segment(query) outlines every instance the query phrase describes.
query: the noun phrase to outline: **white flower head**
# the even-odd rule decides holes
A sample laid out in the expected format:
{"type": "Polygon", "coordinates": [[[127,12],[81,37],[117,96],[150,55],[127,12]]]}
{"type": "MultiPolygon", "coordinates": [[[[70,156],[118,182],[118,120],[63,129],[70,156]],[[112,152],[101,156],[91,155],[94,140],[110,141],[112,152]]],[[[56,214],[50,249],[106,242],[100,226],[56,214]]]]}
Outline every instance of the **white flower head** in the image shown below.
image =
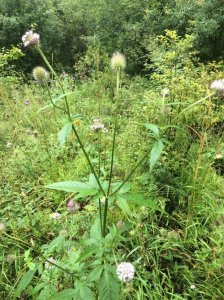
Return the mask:
{"type": "Polygon", "coordinates": [[[0,223],[0,232],[2,232],[6,230],[6,227],[4,223],[0,223]]]}
{"type": "Polygon", "coordinates": [[[91,124],[91,129],[95,132],[102,131],[106,133],[108,132],[108,130],[105,126],[101,119],[102,118],[95,118],[93,121],[92,126],[91,124]]]}
{"type": "Polygon", "coordinates": [[[34,68],[32,73],[35,80],[39,82],[40,84],[44,84],[48,81],[49,75],[49,73],[45,70],[46,69],[40,66],[38,66],[34,68]]]}
{"type": "Polygon", "coordinates": [[[61,216],[61,214],[57,212],[53,212],[55,213],[50,214],[50,218],[56,220],[60,218],[61,216]]]}
{"type": "Polygon", "coordinates": [[[120,280],[120,281],[124,282],[128,282],[132,280],[134,278],[135,270],[134,266],[130,263],[126,262],[121,262],[117,267],[116,271],[117,275],[120,280]]]}
{"type": "Polygon", "coordinates": [[[161,92],[161,96],[164,98],[169,96],[170,95],[170,91],[169,88],[164,88],[161,92]]]}
{"type": "Polygon", "coordinates": [[[190,287],[190,289],[194,290],[195,288],[196,290],[196,287],[193,283],[190,287]]]}
{"type": "Polygon", "coordinates": [[[7,142],[6,147],[6,148],[10,149],[8,148],[12,148],[13,144],[11,142],[7,142]]]}
{"type": "Polygon", "coordinates": [[[114,53],[111,59],[111,68],[115,70],[118,70],[125,69],[126,65],[126,60],[124,55],[119,52],[115,52],[117,53],[114,53]]]}
{"type": "Polygon", "coordinates": [[[40,35],[37,33],[35,33],[31,30],[27,31],[22,37],[22,39],[24,46],[25,47],[34,47],[39,45],[40,41],[40,35]]]}
{"type": "Polygon", "coordinates": [[[213,90],[217,90],[222,94],[224,94],[224,79],[219,79],[221,80],[216,80],[211,83],[210,88],[213,90]]]}
{"type": "Polygon", "coordinates": [[[52,257],[50,257],[50,259],[49,257],[45,263],[45,268],[49,270],[50,269],[54,268],[55,266],[52,264],[50,263],[56,263],[56,260],[52,257]]]}

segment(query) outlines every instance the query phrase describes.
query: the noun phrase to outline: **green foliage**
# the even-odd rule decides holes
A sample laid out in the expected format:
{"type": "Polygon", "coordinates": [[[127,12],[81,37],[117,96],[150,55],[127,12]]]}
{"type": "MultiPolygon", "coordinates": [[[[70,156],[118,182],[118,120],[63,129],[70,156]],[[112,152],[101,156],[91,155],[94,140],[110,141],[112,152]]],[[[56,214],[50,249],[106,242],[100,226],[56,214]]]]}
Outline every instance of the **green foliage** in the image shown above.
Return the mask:
{"type": "Polygon", "coordinates": [[[107,300],[112,300],[119,299],[119,286],[116,279],[115,280],[113,269],[112,271],[109,267],[105,266],[99,282],[99,295],[100,299],[104,300],[109,299],[107,300]]]}

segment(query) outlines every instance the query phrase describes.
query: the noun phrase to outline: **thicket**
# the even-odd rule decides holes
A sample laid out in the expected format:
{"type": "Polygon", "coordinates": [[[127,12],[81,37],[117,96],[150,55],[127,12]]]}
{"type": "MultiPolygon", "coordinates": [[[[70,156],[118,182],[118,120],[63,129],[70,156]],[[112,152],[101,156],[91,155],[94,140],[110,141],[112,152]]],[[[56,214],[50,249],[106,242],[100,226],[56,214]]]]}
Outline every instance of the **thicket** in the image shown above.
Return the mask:
{"type": "MultiPolygon", "coordinates": [[[[109,56],[116,50],[122,51],[128,57],[128,72],[134,74],[145,72],[144,68],[148,47],[157,35],[164,34],[165,29],[174,30],[182,37],[187,33],[195,35],[195,49],[202,61],[223,59],[224,49],[224,7],[221,0],[187,0],[167,0],[163,1],[147,0],[136,1],[128,0],[115,0],[111,1],[101,0],[75,0],[38,0],[34,1],[26,0],[0,0],[0,47],[10,48],[11,46],[20,44],[20,38],[27,29],[34,28],[40,33],[42,46],[46,54],[57,67],[66,70],[75,71],[74,67],[89,48],[100,49],[109,56]]],[[[35,52],[32,57],[26,55],[18,64],[21,70],[28,71],[41,61],[35,52]]]]}

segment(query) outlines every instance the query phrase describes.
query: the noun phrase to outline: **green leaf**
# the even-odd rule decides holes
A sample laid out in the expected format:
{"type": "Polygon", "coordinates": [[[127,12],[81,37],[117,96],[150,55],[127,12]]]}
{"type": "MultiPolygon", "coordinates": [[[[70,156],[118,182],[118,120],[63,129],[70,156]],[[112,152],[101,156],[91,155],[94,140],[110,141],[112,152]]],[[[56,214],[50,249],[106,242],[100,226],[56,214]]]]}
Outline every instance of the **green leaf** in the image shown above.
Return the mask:
{"type": "Polygon", "coordinates": [[[52,252],[53,252],[55,248],[59,248],[59,244],[61,246],[65,240],[65,237],[63,236],[60,236],[56,237],[56,238],[52,240],[47,249],[47,253],[48,255],[52,252]]]}
{"type": "Polygon", "coordinates": [[[118,196],[117,203],[119,207],[125,214],[130,215],[131,215],[131,211],[128,203],[126,199],[122,196],[121,197],[118,193],[118,196]]]}
{"type": "Polygon", "coordinates": [[[61,146],[63,146],[65,143],[69,134],[71,133],[72,129],[72,123],[68,123],[64,125],[64,126],[58,134],[58,139],[61,146]]]}
{"type": "Polygon", "coordinates": [[[98,281],[103,271],[104,267],[105,266],[99,265],[95,267],[91,272],[88,277],[88,280],[91,282],[98,281]]]}
{"type": "Polygon", "coordinates": [[[97,219],[96,220],[92,226],[90,230],[90,236],[93,240],[98,241],[102,240],[101,239],[101,232],[100,221],[101,220],[97,219]]]}
{"type": "Polygon", "coordinates": [[[119,285],[113,273],[108,267],[105,267],[105,268],[100,279],[99,286],[99,296],[100,300],[116,300],[120,299],[119,290],[119,285]]]}
{"type": "Polygon", "coordinates": [[[150,165],[150,172],[152,171],[156,163],[160,157],[162,153],[164,146],[163,142],[161,141],[163,140],[158,140],[153,144],[150,155],[150,161],[149,159],[150,165]]]}
{"type": "Polygon", "coordinates": [[[63,182],[57,182],[46,186],[46,188],[51,189],[53,189],[68,192],[72,193],[73,192],[82,192],[86,194],[84,195],[95,195],[98,191],[98,190],[87,183],[78,182],[72,181],[67,181],[63,182]]]}
{"type": "Polygon", "coordinates": [[[76,289],[66,289],[62,291],[54,294],[50,296],[50,297],[46,299],[48,300],[80,300],[79,295],[79,294],[76,289]]]}
{"type": "Polygon", "coordinates": [[[145,124],[145,127],[153,132],[154,136],[157,138],[159,138],[159,134],[160,134],[158,126],[157,126],[154,124],[145,124]]]}
{"type": "Polygon", "coordinates": [[[82,300],[88,300],[86,299],[90,300],[94,299],[93,296],[93,294],[90,288],[88,286],[87,287],[85,283],[82,283],[79,287],[80,293],[82,300]]]}
{"type": "Polygon", "coordinates": [[[19,283],[17,287],[13,297],[15,298],[13,299],[15,299],[20,296],[21,292],[25,290],[32,280],[36,271],[37,267],[33,270],[30,270],[25,273],[19,282],[19,283]]]}
{"type": "Polygon", "coordinates": [[[93,255],[96,251],[96,247],[86,247],[82,252],[82,253],[78,259],[77,261],[79,261],[77,262],[81,261],[85,260],[93,255]]]}
{"type": "Polygon", "coordinates": [[[163,213],[165,213],[165,211],[158,206],[157,203],[153,200],[145,199],[144,195],[133,193],[131,194],[127,194],[122,196],[128,201],[129,201],[134,204],[141,206],[149,207],[150,208],[159,211],[163,213]]]}

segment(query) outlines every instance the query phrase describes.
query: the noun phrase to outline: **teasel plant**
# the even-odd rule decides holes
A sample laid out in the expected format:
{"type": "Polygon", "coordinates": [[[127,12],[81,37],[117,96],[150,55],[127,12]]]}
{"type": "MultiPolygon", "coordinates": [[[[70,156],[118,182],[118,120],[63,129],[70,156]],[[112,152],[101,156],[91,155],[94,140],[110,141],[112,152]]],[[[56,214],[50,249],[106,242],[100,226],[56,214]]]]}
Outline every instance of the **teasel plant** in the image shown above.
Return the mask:
{"type": "MultiPolygon", "coordinates": [[[[29,30],[22,38],[25,47],[29,47],[33,48],[39,53],[50,72],[60,88],[62,94],[59,98],[64,100],[64,106],[58,105],[56,100],[52,98],[48,84],[49,74],[43,67],[36,67],[33,71],[33,75],[36,80],[46,88],[51,104],[54,108],[62,111],[68,116],[68,122],[59,133],[62,137],[63,143],[65,142],[68,134],[73,132],[90,168],[91,173],[88,183],[71,181],[53,183],[46,186],[48,188],[73,193],[79,193],[80,197],[93,196],[98,199],[99,219],[101,234],[103,238],[107,235],[108,229],[107,218],[108,220],[109,199],[114,200],[123,186],[127,183],[138,167],[150,156],[150,170],[151,172],[162,153],[166,141],[163,135],[164,131],[154,124],[144,124],[144,127],[150,131],[150,135],[155,141],[154,143],[143,156],[134,166],[126,178],[119,182],[113,183],[113,174],[116,145],[116,140],[118,125],[118,120],[121,95],[120,96],[121,82],[121,78],[126,66],[126,59],[124,55],[119,52],[115,52],[111,59],[111,67],[116,75],[116,81],[115,106],[113,116],[113,123],[112,142],[110,158],[109,174],[107,180],[101,179],[100,162],[100,157],[99,160],[98,173],[92,162],[84,144],[77,129],[76,123],[71,113],[68,98],[68,94],[64,89],[62,81],[55,71],[42,50],[40,42],[40,35],[29,30]]],[[[153,202],[145,199],[140,194],[127,194],[127,199],[121,199],[127,203],[129,201],[137,205],[145,205],[161,212],[165,212],[153,202]]],[[[92,130],[98,132],[98,143],[100,138],[102,132],[109,132],[105,126],[100,117],[93,120],[92,130]]]]}

